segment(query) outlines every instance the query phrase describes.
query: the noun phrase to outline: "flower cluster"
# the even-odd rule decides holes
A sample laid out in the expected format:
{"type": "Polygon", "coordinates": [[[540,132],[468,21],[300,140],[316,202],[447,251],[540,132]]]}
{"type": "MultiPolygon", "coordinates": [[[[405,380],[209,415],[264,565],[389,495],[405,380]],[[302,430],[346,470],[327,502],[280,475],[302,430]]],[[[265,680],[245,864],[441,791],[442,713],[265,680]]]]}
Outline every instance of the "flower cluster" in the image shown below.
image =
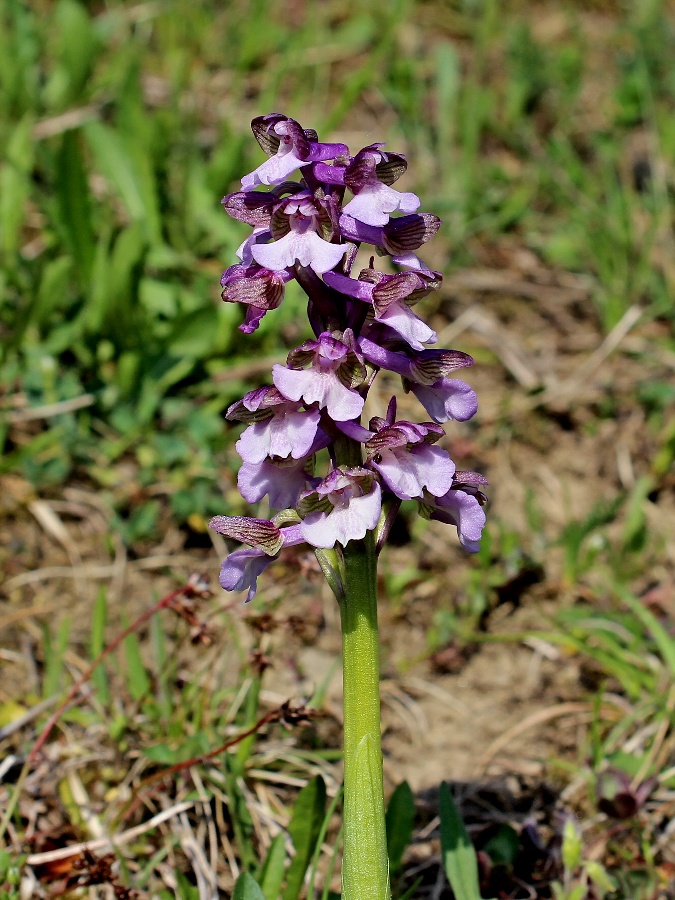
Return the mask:
{"type": "Polygon", "coordinates": [[[474,390],[452,375],[474,361],[460,351],[430,348],[437,340],[435,332],[413,311],[416,303],[442,284],[441,273],[429,269],[415,252],[439,230],[439,218],[419,211],[419,197],[391,187],[408,167],[403,155],[383,151],[383,144],[370,144],[352,157],[346,145],[319,142],[316,132],[304,129],[294,120],[275,113],[253,119],[252,132],[269,158],[241,181],[242,189],[223,198],[226,213],[254,229],[236,252],[240,261],[222,274],[222,300],[244,304],[243,333],[254,333],[265,314],[281,305],[287,283],[295,279],[308,296],[308,319],[315,337],[290,352],[285,365],[274,365],[271,385],[252,391],[229,408],[227,416],[247,425],[235,447],[243,461],[237,480],[242,496],[252,504],[267,496],[271,509],[280,511],[270,519],[217,516],[209,527],[248,546],[232,552],[222,565],[221,583],[226,590],[248,590],[249,601],[255,594],[257,577],[284,547],[304,543],[313,547],[334,589],[339,591],[340,548],[374,530],[381,547],[403,500],[417,500],[421,514],[455,525],[462,545],[470,552],[477,552],[484,522],[484,477],[474,472],[459,472],[446,451],[435,444],[443,435],[442,422],[470,419],[478,408],[474,390]],[[417,423],[397,419],[397,401],[393,397],[383,418],[373,417],[366,428],[360,421],[366,394],[380,368],[400,374],[405,391],[414,393],[432,421],[417,423]],[[367,266],[356,273],[356,255],[365,243],[374,246],[367,266]],[[317,454],[326,449],[328,474],[318,474],[317,454]],[[388,272],[375,267],[375,258],[388,260],[388,272]],[[339,450],[350,444],[349,465],[339,450]],[[353,446],[362,445],[355,465],[353,446]],[[299,169],[300,181],[286,180],[299,169]]]}

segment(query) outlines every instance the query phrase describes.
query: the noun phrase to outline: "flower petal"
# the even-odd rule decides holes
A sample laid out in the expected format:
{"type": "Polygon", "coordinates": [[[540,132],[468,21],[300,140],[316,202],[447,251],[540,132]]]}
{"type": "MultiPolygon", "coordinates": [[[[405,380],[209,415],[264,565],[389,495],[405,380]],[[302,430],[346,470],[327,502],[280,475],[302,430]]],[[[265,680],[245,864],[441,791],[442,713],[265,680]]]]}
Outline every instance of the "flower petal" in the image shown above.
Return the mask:
{"type": "Polygon", "coordinates": [[[317,402],[320,408],[326,408],[329,415],[334,421],[347,421],[358,417],[363,409],[364,400],[357,392],[346,387],[341,383],[334,372],[322,372],[314,369],[294,370],[276,363],[273,367],[273,383],[281,393],[290,400],[303,401],[307,404],[317,402]]]}
{"type": "Polygon", "coordinates": [[[439,424],[450,420],[465,421],[471,418],[477,411],[477,398],[474,390],[466,383],[458,379],[442,378],[430,386],[411,383],[410,388],[432,419],[439,424]]]}
{"type": "Polygon", "coordinates": [[[379,454],[369,464],[380,473],[385,483],[396,496],[404,500],[422,497],[425,487],[435,496],[446,493],[452,484],[455,466],[445,450],[422,443],[408,450],[404,448],[393,450],[386,450],[379,454]],[[379,462],[374,461],[379,458],[379,462]]]}
{"type": "Polygon", "coordinates": [[[347,244],[333,244],[323,240],[316,232],[308,231],[301,233],[297,231],[290,231],[287,235],[269,244],[257,244],[250,247],[254,260],[266,268],[277,271],[293,266],[296,261],[303,266],[309,266],[318,274],[322,274],[334,268],[340,261],[351,245],[347,244]]]}
{"type": "Polygon", "coordinates": [[[374,529],[378,522],[381,509],[381,490],[376,481],[370,493],[357,497],[352,497],[344,507],[335,507],[331,513],[320,512],[310,513],[299,526],[305,540],[313,546],[322,549],[333,548],[336,542],[344,546],[351,540],[359,540],[365,537],[366,533],[374,529]]]}

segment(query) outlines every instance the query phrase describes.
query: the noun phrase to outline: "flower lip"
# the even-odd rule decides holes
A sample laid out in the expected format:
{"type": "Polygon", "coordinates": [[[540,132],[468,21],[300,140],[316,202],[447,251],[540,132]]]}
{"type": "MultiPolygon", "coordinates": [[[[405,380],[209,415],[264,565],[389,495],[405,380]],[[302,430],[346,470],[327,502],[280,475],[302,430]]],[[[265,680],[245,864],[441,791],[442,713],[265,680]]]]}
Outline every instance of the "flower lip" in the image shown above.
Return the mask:
{"type": "Polygon", "coordinates": [[[241,399],[232,404],[226,411],[226,419],[248,422],[260,421],[274,416],[274,408],[284,404],[288,404],[288,400],[273,386],[267,385],[249,392],[241,399]]]}
{"type": "Polygon", "coordinates": [[[338,543],[344,546],[351,540],[363,538],[368,531],[376,527],[381,512],[381,490],[373,472],[361,467],[339,467],[331,471],[327,477],[312,490],[304,492],[298,504],[298,511],[305,517],[299,526],[306,541],[315,547],[327,549],[338,543]]]}

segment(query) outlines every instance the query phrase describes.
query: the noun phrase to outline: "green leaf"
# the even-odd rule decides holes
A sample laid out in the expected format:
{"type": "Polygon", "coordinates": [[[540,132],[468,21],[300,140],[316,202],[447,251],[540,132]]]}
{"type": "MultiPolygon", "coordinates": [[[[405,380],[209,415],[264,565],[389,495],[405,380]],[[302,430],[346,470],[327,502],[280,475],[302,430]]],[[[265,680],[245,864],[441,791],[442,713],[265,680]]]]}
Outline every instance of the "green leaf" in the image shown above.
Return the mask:
{"type": "Polygon", "coordinates": [[[57,51],[61,65],[67,74],[67,91],[65,96],[59,99],[75,101],[89,76],[96,53],[98,42],[92,23],[84,4],[75,0],[60,0],[56,7],[52,25],[57,45],[57,51]]]}
{"type": "Polygon", "coordinates": [[[55,186],[58,211],[66,241],[75,262],[78,279],[83,287],[88,284],[94,259],[96,243],[92,225],[90,197],[86,171],[81,154],[81,140],[78,132],[72,130],[66,132],[63,136],[57,162],[58,174],[55,186]]]}
{"type": "Polygon", "coordinates": [[[518,834],[512,827],[506,824],[502,824],[495,833],[489,839],[482,848],[485,853],[487,853],[494,865],[501,865],[509,867],[513,866],[517,858],[520,847],[520,842],[518,834]]]}
{"type": "Polygon", "coordinates": [[[278,900],[284,875],[286,857],[285,840],[284,835],[280,833],[272,841],[260,875],[261,887],[265,900],[278,900]]]}
{"type": "Polygon", "coordinates": [[[175,871],[178,890],[178,896],[179,900],[200,900],[200,892],[198,887],[191,885],[185,874],[178,870],[175,871]]]}
{"type": "Polygon", "coordinates": [[[396,874],[401,868],[403,855],[406,848],[411,842],[416,811],[413,793],[407,781],[403,781],[395,790],[390,799],[386,814],[387,849],[391,873],[396,874]]]}
{"type": "Polygon", "coordinates": [[[13,268],[15,264],[15,258],[20,246],[22,228],[26,211],[26,202],[29,196],[31,187],[31,172],[34,153],[34,143],[32,137],[33,117],[27,114],[16,127],[12,133],[7,144],[5,155],[6,160],[0,167],[0,245],[8,267],[13,268]]]}
{"type": "Polygon", "coordinates": [[[59,692],[65,654],[71,629],[72,619],[68,616],[62,620],[58,627],[55,642],[52,642],[50,631],[45,627],[45,647],[44,651],[45,659],[45,668],[43,680],[43,697],[48,698],[59,692]]]}
{"type": "Polygon", "coordinates": [[[326,786],[321,776],[316,776],[300,791],[294,807],[293,816],[288,828],[296,853],[287,871],[286,887],[282,896],[284,900],[295,900],[300,895],[305,874],[311,860],[313,851],[325,816],[326,798],[326,786]]]}
{"type": "Polygon", "coordinates": [[[448,786],[445,782],[441,784],[439,796],[441,843],[444,869],[457,900],[481,900],[478,877],[478,870],[476,854],[461,817],[452,797],[448,786]]]}
{"type": "Polygon", "coordinates": [[[266,898],[260,887],[251,875],[247,872],[242,872],[236,882],[232,896],[232,900],[273,900],[273,898],[266,898]]]}
{"type": "Polygon", "coordinates": [[[31,312],[31,320],[34,327],[49,329],[48,341],[51,339],[54,322],[51,318],[54,312],[59,309],[63,309],[68,298],[68,289],[71,275],[72,263],[70,256],[64,255],[48,262],[43,269],[39,287],[31,312]]]}
{"type": "Polygon", "coordinates": [[[143,664],[140,648],[137,636],[133,632],[124,639],[124,644],[127,667],[127,687],[134,700],[138,701],[150,691],[151,684],[143,664]]]}
{"type": "MultiPolygon", "coordinates": [[[[99,656],[103,649],[105,643],[104,639],[107,614],[107,598],[105,586],[101,586],[96,597],[92,613],[90,644],[90,651],[92,662],[99,656]]],[[[105,667],[101,664],[93,671],[91,680],[100,702],[106,707],[110,701],[110,691],[105,667]]]]}
{"type": "Polygon", "coordinates": [[[650,634],[662,656],[664,662],[669,669],[673,677],[675,677],[675,641],[653,613],[638,599],[622,585],[614,584],[614,589],[621,599],[650,634]]]}
{"type": "Polygon", "coordinates": [[[161,243],[161,228],[159,217],[153,171],[148,156],[138,142],[131,144],[131,139],[119,134],[112,128],[99,122],[92,122],[85,125],[84,132],[98,169],[111,184],[124,204],[131,219],[135,222],[142,224],[146,237],[153,243],[161,243]]]}

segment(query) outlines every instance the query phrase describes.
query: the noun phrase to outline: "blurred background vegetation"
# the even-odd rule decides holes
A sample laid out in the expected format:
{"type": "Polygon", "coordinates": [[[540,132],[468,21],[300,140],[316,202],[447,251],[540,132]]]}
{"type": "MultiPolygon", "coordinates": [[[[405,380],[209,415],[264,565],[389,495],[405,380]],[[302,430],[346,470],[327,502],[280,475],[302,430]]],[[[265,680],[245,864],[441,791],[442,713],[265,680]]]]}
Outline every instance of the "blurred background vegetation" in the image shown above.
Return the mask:
{"type": "MultiPolygon", "coordinates": [[[[265,2],[33,3],[5,0],[2,6],[0,85],[2,161],[0,165],[0,369],[2,470],[19,471],[38,489],[52,488],[83,474],[110,495],[128,541],[151,534],[159,511],[156,501],[135,507],[123,460],[134,463],[141,489],[165,485],[172,511],[181,520],[218,511],[217,467],[225,465],[222,409],[242,391],[251,356],[270,356],[297,340],[298,298],[293,295],[245,344],[236,329],[241,311],[218,301],[218,275],[232,260],[243,231],[220,210],[218,201],[259,158],[247,127],[252,115],[278,108],[322,133],[386,140],[415,159],[410,177],[426,206],[445,219],[445,251],[436,251],[446,275],[477,262],[477,249],[509,234],[551,266],[592,275],[592,300],[600,325],[609,331],[634,302],[649,316],[672,316],[673,250],[668,173],[653,160],[673,159],[675,72],[668,58],[674,32],[660,2],[637,3],[627,12],[598,3],[583,30],[574,5],[559,9],[480,2],[269,3],[265,2]],[[32,418],[29,409],[63,403],[43,418],[32,418]]],[[[664,384],[645,389],[655,404],[674,399],[664,384]]]]}

